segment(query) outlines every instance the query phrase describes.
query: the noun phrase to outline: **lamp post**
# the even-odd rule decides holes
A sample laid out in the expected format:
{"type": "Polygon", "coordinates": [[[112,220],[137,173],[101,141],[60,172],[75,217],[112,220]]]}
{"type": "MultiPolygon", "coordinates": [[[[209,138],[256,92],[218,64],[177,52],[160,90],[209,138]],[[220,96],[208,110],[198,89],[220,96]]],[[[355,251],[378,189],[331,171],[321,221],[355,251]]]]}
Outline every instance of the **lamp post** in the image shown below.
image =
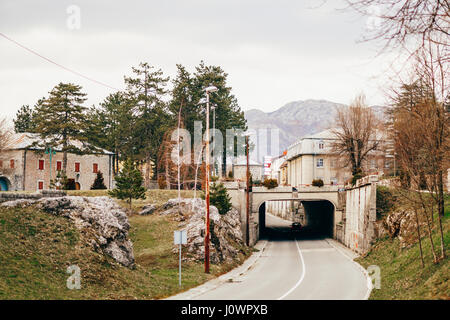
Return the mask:
{"type": "Polygon", "coordinates": [[[54,154],[55,156],[56,152],[51,148],[53,147],[49,147],[45,150],[45,154],[49,154],[50,173],[50,182],[49,186],[51,186],[52,178],[52,158],[54,154]]]}
{"type": "Polygon", "coordinates": [[[211,108],[213,111],[213,131],[214,135],[213,146],[214,157],[213,155],[213,168],[214,176],[217,176],[218,174],[216,166],[216,156],[215,158],[216,148],[215,150],[216,146],[215,139],[216,138],[215,131],[215,121],[216,115],[215,117],[215,112],[217,105],[212,103],[211,108]]]}
{"type": "Polygon", "coordinates": [[[205,196],[206,202],[206,222],[205,245],[205,273],[209,273],[209,264],[210,256],[209,252],[210,232],[210,218],[209,220],[210,212],[210,207],[209,209],[210,201],[209,183],[210,165],[210,152],[209,143],[210,139],[209,120],[209,94],[218,90],[217,87],[211,85],[204,89],[206,93],[206,155],[205,160],[206,168],[205,172],[206,176],[205,196]]]}

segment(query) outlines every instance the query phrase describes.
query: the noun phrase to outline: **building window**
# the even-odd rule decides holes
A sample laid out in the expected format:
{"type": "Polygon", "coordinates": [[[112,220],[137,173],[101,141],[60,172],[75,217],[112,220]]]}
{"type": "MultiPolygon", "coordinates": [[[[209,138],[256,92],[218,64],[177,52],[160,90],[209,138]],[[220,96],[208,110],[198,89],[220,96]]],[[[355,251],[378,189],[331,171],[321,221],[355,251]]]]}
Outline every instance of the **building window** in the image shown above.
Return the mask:
{"type": "Polygon", "coordinates": [[[61,161],[57,161],[56,164],[56,170],[58,171],[62,171],[62,162],[61,161]]]}
{"type": "Polygon", "coordinates": [[[38,169],[42,171],[43,169],[44,171],[44,160],[38,160],[38,169]]]}
{"type": "Polygon", "coordinates": [[[93,165],[93,173],[98,173],[98,165],[99,164],[95,163],[93,165]]]}
{"type": "Polygon", "coordinates": [[[75,165],[75,172],[80,172],[80,163],[76,162],[75,165]]]}
{"type": "Polygon", "coordinates": [[[10,160],[10,168],[13,169],[14,169],[15,165],[15,160],[10,160]]]}
{"type": "Polygon", "coordinates": [[[324,143],[323,142],[319,142],[319,149],[324,149],[324,143]]]}
{"type": "Polygon", "coordinates": [[[386,159],[385,162],[385,168],[390,168],[391,166],[390,160],[386,159]]]}
{"type": "Polygon", "coordinates": [[[38,190],[43,190],[44,188],[44,182],[42,181],[38,181],[38,190]]]}
{"type": "Polygon", "coordinates": [[[323,158],[318,158],[316,164],[317,168],[323,168],[324,166],[324,162],[323,158]]]}

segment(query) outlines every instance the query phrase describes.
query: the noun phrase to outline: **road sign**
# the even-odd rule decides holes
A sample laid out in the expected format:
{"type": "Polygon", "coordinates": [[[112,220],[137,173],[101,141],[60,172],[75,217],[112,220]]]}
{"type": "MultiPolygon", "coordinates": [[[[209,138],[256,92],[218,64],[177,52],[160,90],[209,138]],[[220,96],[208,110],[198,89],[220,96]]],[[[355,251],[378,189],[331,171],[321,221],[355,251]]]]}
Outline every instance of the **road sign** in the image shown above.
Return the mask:
{"type": "Polygon", "coordinates": [[[179,231],[174,231],[174,243],[175,245],[179,245],[179,285],[181,288],[181,266],[182,246],[183,244],[187,244],[187,234],[186,230],[177,230],[179,231]]]}
{"type": "Polygon", "coordinates": [[[187,244],[187,234],[186,230],[180,230],[178,231],[174,231],[174,244],[177,245],[187,244]]]}

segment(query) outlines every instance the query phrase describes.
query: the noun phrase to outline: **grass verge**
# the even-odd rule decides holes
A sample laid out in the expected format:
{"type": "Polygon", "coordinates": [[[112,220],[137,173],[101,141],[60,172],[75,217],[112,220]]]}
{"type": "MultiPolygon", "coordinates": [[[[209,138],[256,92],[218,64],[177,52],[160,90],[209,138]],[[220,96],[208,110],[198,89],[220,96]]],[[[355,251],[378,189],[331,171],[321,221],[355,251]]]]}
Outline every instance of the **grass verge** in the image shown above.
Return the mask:
{"type": "MultiPolygon", "coordinates": [[[[392,239],[388,238],[378,240],[368,254],[364,257],[355,260],[366,268],[371,265],[376,265],[380,267],[381,273],[381,289],[373,289],[370,299],[376,300],[413,299],[450,299],[450,290],[449,286],[450,270],[449,260],[447,251],[447,258],[441,260],[438,264],[434,264],[432,255],[431,244],[428,236],[422,237],[422,244],[425,263],[425,267],[421,266],[419,244],[417,242],[410,247],[402,249],[397,238],[392,239]]],[[[446,196],[446,200],[445,215],[443,221],[444,241],[446,249],[450,244],[450,196],[446,196]]],[[[438,255],[440,255],[440,237],[437,226],[437,218],[436,216],[433,232],[433,241],[438,255]]]]}
{"type": "MultiPolygon", "coordinates": [[[[133,243],[137,267],[134,271],[123,267],[101,254],[93,252],[83,234],[78,231],[68,219],[51,215],[31,207],[25,208],[0,208],[0,299],[160,299],[194,287],[230,270],[244,261],[250,250],[243,251],[238,262],[233,264],[211,265],[211,274],[204,274],[203,263],[182,263],[182,287],[178,286],[178,255],[173,253],[173,231],[177,229],[178,223],[171,220],[170,217],[157,215],[143,216],[134,215],[130,217],[130,237],[133,243]],[[69,290],[65,284],[70,275],[65,272],[70,265],[77,265],[81,271],[81,290],[69,290]]],[[[136,204],[136,209],[147,203],[161,204],[170,198],[176,197],[176,191],[150,190],[148,199],[136,204]]],[[[78,194],[84,196],[97,194],[97,190],[88,194],[78,194]]]]}

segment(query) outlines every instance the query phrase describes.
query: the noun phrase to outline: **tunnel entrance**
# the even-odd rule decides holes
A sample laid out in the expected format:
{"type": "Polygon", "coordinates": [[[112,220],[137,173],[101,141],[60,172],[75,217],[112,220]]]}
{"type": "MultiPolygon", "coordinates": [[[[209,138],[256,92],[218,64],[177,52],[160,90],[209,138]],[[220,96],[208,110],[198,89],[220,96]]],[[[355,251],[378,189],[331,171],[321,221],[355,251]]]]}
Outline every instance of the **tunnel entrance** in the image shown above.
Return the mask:
{"type": "Polygon", "coordinates": [[[259,208],[259,231],[260,239],[275,238],[292,238],[293,234],[297,238],[333,238],[334,224],[334,205],[328,200],[270,200],[261,204],[259,208]],[[292,222],[299,222],[301,225],[301,229],[295,231],[291,228],[292,222]],[[273,203],[277,204],[275,207],[273,203]]]}
{"type": "Polygon", "coordinates": [[[305,231],[310,234],[322,237],[333,237],[334,221],[334,205],[330,202],[326,200],[320,200],[316,201],[303,201],[303,205],[305,210],[305,216],[306,220],[305,231]]]}

